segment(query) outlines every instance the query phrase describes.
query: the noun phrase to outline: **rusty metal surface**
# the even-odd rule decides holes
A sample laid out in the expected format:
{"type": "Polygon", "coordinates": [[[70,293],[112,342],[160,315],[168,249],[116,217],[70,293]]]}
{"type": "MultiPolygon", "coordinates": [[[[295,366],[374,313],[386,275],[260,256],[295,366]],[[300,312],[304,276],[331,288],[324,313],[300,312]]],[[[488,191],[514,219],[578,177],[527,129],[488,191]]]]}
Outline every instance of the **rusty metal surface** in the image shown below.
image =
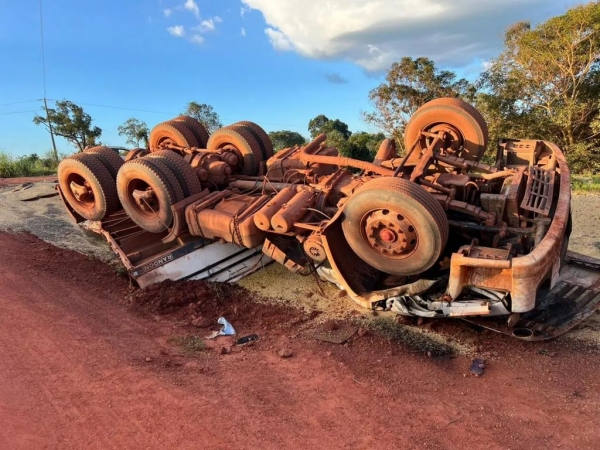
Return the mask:
{"type": "Polygon", "coordinates": [[[528,172],[528,179],[525,194],[521,204],[521,208],[547,217],[551,208],[554,189],[555,172],[550,170],[545,170],[539,167],[531,166],[528,172]]]}

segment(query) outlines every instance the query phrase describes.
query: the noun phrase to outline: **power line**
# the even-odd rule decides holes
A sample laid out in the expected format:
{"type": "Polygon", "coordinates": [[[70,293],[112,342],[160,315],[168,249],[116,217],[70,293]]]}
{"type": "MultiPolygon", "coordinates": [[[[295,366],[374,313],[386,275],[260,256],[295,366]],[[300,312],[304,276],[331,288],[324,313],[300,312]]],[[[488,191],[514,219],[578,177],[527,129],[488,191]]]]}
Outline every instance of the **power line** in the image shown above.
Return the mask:
{"type": "Polygon", "coordinates": [[[42,100],[40,99],[35,99],[37,100],[33,100],[14,102],[10,103],[0,104],[0,107],[2,107],[16,105],[28,103],[38,102],[42,100]]]}
{"type": "MultiPolygon", "coordinates": [[[[166,115],[175,116],[179,115],[179,113],[159,111],[154,111],[139,109],[125,107],[105,105],[91,103],[79,102],[75,102],[80,105],[97,107],[120,110],[146,113],[166,115]]],[[[301,127],[305,125],[297,125],[276,123],[268,122],[261,122],[258,124],[269,125],[273,125],[287,127],[301,127]]],[[[224,121],[235,120],[225,117],[221,117],[224,121]]],[[[57,100],[53,99],[47,99],[48,101],[57,102],[57,100]]]]}
{"type": "Polygon", "coordinates": [[[32,110],[16,111],[10,112],[0,113],[0,116],[18,114],[35,112],[39,112],[39,110],[35,109],[37,110],[32,110]]]}

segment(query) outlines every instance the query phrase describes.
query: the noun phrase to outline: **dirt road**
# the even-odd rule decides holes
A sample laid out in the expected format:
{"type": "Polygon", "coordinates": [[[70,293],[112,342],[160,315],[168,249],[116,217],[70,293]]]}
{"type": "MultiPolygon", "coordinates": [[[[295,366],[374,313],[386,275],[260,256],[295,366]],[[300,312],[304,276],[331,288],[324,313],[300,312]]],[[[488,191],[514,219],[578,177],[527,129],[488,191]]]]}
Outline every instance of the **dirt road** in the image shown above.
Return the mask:
{"type": "MultiPolygon", "coordinates": [[[[207,449],[432,448],[446,449],[471,448],[597,448],[599,438],[600,388],[598,378],[600,359],[598,349],[567,341],[530,344],[456,324],[445,325],[474,335],[489,365],[480,379],[468,374],[470,357],[433,358],[411,348],[371,335],[352,338],[347,345],[322,344],[308,335],[312,319],[297,310],[258,304],[242,293],[230,298],[208,300],[201,314],[213,320],[225,313],[241,335],[256,331],[262,338],[253,347],[233,347],[230,354],[221,355],[219,349],[230,338],[223,338],[197,356],[185,356],[171,338],[192,333],[203,337],[209,332],[189,325],[186,301],[162,299],[173,306],[167,314],[128,304],[129,283],[107,266],[75,252],[58,249],[29,235],[0,234],[0,449],[126,449],[149,448],[207,449]],[[282,348],[292,349],[293,357],[284,360],[277,355],[282,348]]],[[[156,301],[169,294],[156,290],[156,301]]]]}

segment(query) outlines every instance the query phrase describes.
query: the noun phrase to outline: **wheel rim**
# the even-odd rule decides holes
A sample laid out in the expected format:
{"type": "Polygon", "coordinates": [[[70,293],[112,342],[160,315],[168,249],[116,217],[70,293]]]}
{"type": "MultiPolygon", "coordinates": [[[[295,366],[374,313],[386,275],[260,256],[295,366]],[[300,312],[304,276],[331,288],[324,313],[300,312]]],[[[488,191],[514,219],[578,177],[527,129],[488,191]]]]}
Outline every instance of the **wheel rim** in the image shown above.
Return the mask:
{"type": "Polygon", "coordinates": [[[96,204],[94,193],[91,187],[86,179],[78,174],[72,173],[67,176],[66,184],[72,197],[77,204],[82,207],[90,210],[94,208],[96,204]]]}
{"type": "Polygon", "coordinates": [[[374,251],[389,258],[400,260],[408,257],[415,251],[418,246],[418,234],[412,222],[404,215],[399,212],[392,209],[376,209],[365,214],[361,220],[360,226],[362,238],[369,246],[374,251]]]}
{"type": "MultiPolygon", "coordinates": [[[[464,144],[464,139],[462,134],[459,129],[452,125],[445,123],[438,123],[424,129],[427,133],[436,134],[443,131],[442,140],[444,148],[457,152],[464,144]]],[[[435,138],[431,136],[421,136],[421,145],[423,149],[427,148],[435,138]]]]}
{"type": "Polygon", "coordinates": [[[134,179],[128,183],[126,192],[135,213],[144,218],[155,218],[158,214],[160,210],[160,202],[153,189],[145,181],[138,179],[134,179]]]}

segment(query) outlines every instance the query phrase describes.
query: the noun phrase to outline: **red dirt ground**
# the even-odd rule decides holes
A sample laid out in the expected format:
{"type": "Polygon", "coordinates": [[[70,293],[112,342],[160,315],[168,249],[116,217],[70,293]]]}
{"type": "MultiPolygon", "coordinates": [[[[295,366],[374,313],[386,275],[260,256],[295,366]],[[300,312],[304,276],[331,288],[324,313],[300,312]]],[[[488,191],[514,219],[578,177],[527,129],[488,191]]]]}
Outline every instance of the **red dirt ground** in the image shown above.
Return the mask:
{"type": "Polygon", "coordinates": [[[52,175],[48,176],[30,177],[8,178],[0,178],[0,187],[10,186],[15,185],[26,183],[49,182],[56,182],[57,180],[56,175],[52,175]]]}
{"type": "Polygon", "coordinates": [[[191,284],[182,299],[179,283],[144,292],[132,291],[128,281],[103,264],[76,253],[58,249],[29,235],[0,235],[0,449],[167,449],[337,449],[465,449],[598,448],[600,437],[599,351],[565,342],[523,343],[495,333],[474,331],[459,323],[448,327],[459,332],[480,333],[482,345],[491,356],[482,378],[468,375],[470,357],[433,358],[377,336],[354,337],[346,346],[318,343],[297,330],[311,319],[293,310],[253,303],[243,290],[191,284]],[[198,356],[185,356],[169,339],[192,333],[203,337],[210,331],[188,325],[191,311],[213,320],[224,312],[241,335],[255,331],[262,338],[252,347],[233,347],[230,354],[221,355],[219,349],[230,338],[221,338],[198,356]],[[294,351],[293,357],[284,360],[276,354],[284,347],[294,351]],[[185,305],[192,301],[201,303],[190,309],[185,305]]]}

